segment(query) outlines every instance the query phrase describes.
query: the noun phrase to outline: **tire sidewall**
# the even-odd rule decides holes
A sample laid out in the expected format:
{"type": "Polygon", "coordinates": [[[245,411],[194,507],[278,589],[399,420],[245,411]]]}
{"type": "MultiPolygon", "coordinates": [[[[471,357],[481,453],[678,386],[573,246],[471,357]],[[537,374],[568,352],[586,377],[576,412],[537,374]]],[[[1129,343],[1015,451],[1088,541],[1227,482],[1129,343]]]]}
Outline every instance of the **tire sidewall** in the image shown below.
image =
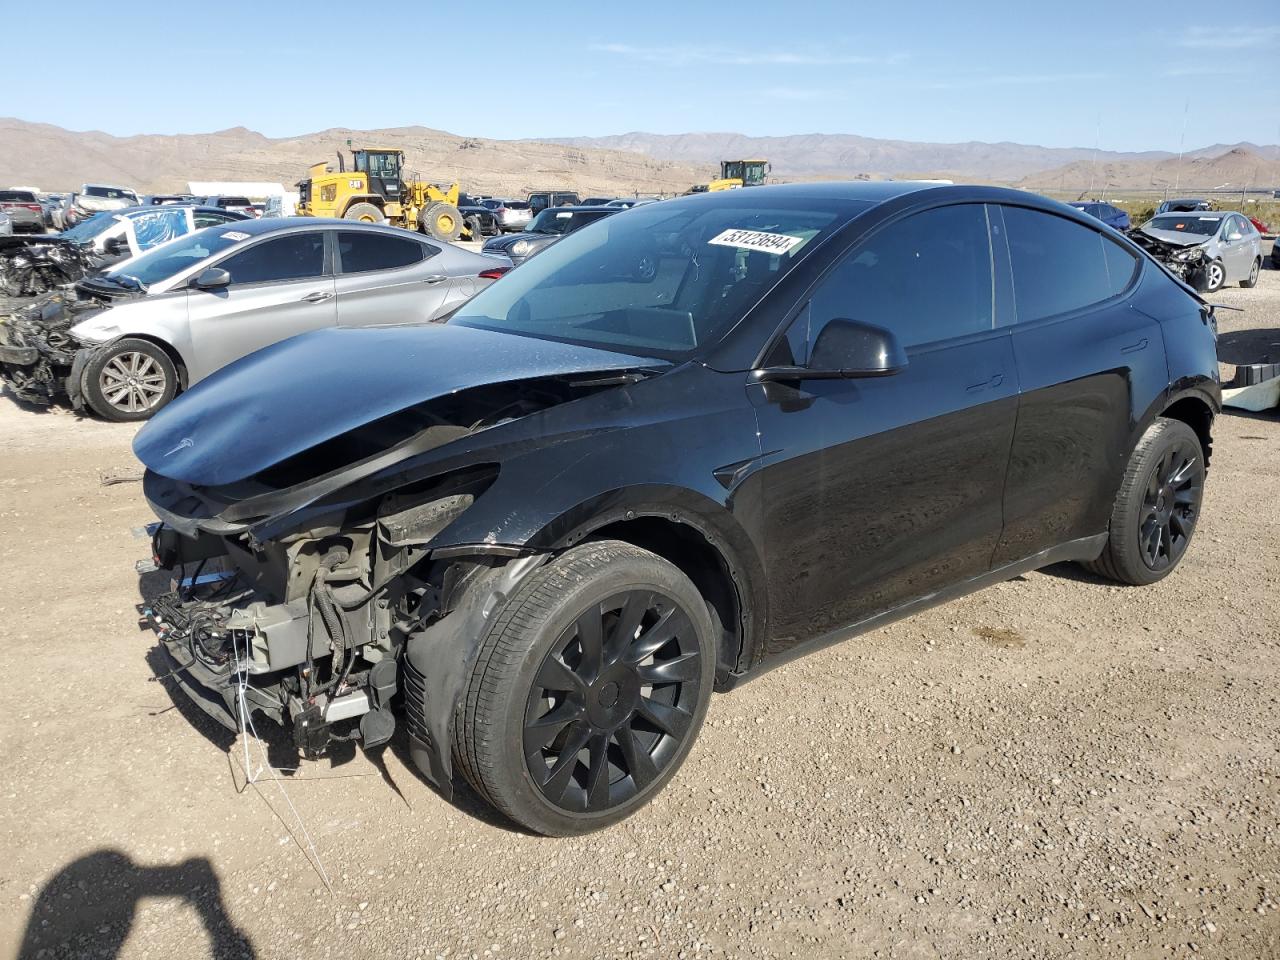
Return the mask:
{"type": "Polygon", "coordinates": [[[149,419],[168,404],[176,396],[178,384],[177,368],[164,349],[147,340],[126,338],[114,342],[106,349],[100,349],[85,366],[81,383],[81,391],[91,409],[104,419],[116,422],[135,422],[149,419]],[[100,380],[103,369],[111,359],[124,353],[141,353],[154,359],[166,376],[166,384],[159,401],[150,409],[134,413],[120,410],[110,403],[102,393],[100,386],[100,380]]]}
{"type": "Polygon", "coordinates": [[[647,561],[627,556],[597,576],[583,579],[569,588],[554,613],[540,625],[510,685],[511,695],[506,699],[498,744],[498,762],[503,772],[514,773],[509,800],[518,819],[547,835],[574,835],[600,829],[624,819],[654,798],[677,772],[695,742],[708,707],[714,681],[716,648],[713,625],[704,600],[686,576],[673,566],[655,556],[647,561]],[[599,814],[582,814],[563,811],[547,801],[533,780],[524,755],[523,738],[527,700],[536,675],[551,647],[585,609],[625,590],[651,590],[665,595],[679,604],[689,616],[697,634],[702,664],[698,699],[687,736],[664,769],[645,789],[623,804],[599,814]]]}
{"type": "Polygon", "coordinates": [[[1226,283],[1226,274],[1225,267],[1221,261],[1213,261],[1205,267],[1205,291],[1210,293],[1219,291],[1226,283]],[[1213,268],[1216,266],[1218,270],[1219,281],[1216,285],[1212,282],[1213,268]]]}

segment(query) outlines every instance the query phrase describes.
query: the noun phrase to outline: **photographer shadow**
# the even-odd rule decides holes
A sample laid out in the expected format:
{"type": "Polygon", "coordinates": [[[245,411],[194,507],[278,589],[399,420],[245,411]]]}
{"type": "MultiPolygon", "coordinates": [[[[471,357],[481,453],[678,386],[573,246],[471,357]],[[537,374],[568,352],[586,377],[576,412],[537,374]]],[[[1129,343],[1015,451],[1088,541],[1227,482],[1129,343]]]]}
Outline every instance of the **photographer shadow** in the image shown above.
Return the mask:
{"type": "Polygon", "coordinates": [[[103,848],[72,861],[49,880],[35,900],[18,955],[22,959],[92,956],[108,958],[118,956],[132,926],[139,902],[144,898],[180,898],[194,908],[207,932],[210,956],[251,960],[258,955],[248,937],[232,923],[227,913],[219,881],[209,860],[197,857],[169,866],[148,867],[136,865],[124,852],[103,848]]]}

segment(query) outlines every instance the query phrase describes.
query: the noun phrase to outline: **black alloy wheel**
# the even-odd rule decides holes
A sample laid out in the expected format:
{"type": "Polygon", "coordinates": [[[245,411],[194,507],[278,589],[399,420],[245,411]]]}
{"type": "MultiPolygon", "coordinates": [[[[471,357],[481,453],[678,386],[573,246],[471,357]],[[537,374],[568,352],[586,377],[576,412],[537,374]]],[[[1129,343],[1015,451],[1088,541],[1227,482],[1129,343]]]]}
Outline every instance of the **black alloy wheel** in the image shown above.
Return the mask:
{"type": "Polygon", "coordinates": [[[524,750],[530,774],[543,796],[554,806],[573,812],[601,812],[629,801],[653,782],[678,751],[694,724],[702,672],[701,655],[690,618],[673,598],[651,591],[631,590],[614,595],[584,611],[556,640],[537,672],[525,707],[524,750]]]}
{"type": "Polygon", "coordinates": [[[1204,472],[1199,449],[1185,441],[1169,447],[1151,472],[1143,500],[1138,535],[1143,560],[1151,570],[1159,572],[1177,563],[1187,547],[1196,522],[1203,491],[1204,472]]]}

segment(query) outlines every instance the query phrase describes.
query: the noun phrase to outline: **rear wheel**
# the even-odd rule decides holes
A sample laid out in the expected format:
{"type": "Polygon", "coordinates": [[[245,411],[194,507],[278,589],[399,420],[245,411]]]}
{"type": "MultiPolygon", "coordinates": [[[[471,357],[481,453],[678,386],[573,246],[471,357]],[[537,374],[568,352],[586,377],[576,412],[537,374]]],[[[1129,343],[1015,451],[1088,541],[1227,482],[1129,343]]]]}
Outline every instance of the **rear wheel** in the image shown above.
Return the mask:
{"type": "Polygon", "coordinates": [[[1185,553],[1194,532],[1202,500],[1205,475],[1204,453],[1197,434],[1182,421],[1159,418],[1148,428],[1132,454],[1113,507],[1107,546],[1098,559],[1084,565],[1093,573],[1124,583],[1142,585],[1156,582],[1171,573],[1185,553]]]}
{"type": "Polygon", "coordinates": [[[358,202],[348,207],[343,218],[362,222],[380,224],[385,222],[385,217],[382,210],[372,203],[366,202],[358,202]]]}
{"type": "Polygon", "coordinates": [[[714,678],[715,639],[708,607],[690,580],[670,563],[649,552],[616,540],[580,545],[533,573],[498,617],[484,639],[466,691],[464,712],[456,728],[454,750],[458,766],[477,791],[508,817],[547,836],[584,833],[618,822],[648,802],[676,772],[694,742],[707,708],[714,678]]]}
{"type": "Polygon", "coordinates": [[[1256,286],[1261,268],[1261,258],[1256,258],[1249,273],[1248,277],[1240,282],[1240,286],[1244,288],[1252,288],[1256,286]]]}
{"type": "Polygon", "coordinates": [[[447,203],[440,202],[429,205],[425,212],[422,221],[426,232],[436,240],[445,241],[453,241],[458,239],[462,231],[463,219],[457,208],[447,203]]]}
{"type": "Polygon", "coordinates": [[[484,235],[481,221],[478,216],[472,216],[467,219],[468,239],[472,241],[481,241],[484,235]]]}
{"type": "Polygon", "coordinates": [[[89,360],[84,370],[82,384],[83,393],[90,407],[105,419],[120,422],[145,420],[170,401],[177,392],[177,373],[175,365],[162,348],[146,340],[126,338],[118,341],[89,360]]]}

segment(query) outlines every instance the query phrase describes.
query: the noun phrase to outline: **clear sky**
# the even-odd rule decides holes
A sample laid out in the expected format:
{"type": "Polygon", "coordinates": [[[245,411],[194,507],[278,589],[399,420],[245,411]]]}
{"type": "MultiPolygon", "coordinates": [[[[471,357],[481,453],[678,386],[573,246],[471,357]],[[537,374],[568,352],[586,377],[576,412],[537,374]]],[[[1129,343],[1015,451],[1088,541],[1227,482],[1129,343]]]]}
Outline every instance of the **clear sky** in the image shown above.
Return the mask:
{"type": "Polygon", "coordinates": [[[1127,2],[1007,3],[919,0],[865,4],[838,0],[710,3],[519,0],[379,3],[277,0],[58,2],[0,1],[8,54],[0,60],[1,115],[117,134],[206,132],[240,125],[280,138],[334,127],[375,128],[418,124],[465,135],[513,138],[645,132],[735,131],[753,135],[839,133],[922,141],[1004,140],[1053,146],[1178,150],[1185,122],[1187,149],[1218,142],[1280,143],[1275,66],[1280,49],[1280,13],[1271,2],[1220,7],[1184,0],[1145,5],[1127,2]],[[33,56],[67,48],[41,65],[33,56]]]}

